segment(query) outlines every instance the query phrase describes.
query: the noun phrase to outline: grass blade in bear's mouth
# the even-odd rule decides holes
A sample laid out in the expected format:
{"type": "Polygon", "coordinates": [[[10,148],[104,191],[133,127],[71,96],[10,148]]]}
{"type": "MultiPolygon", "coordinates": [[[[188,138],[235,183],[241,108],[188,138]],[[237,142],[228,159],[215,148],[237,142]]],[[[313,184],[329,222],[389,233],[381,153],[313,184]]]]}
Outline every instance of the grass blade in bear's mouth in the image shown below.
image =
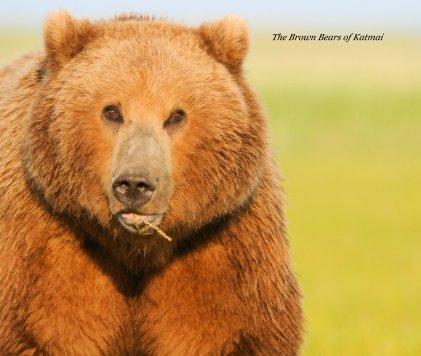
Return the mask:
{"type": "Polygon", "coordinates": [[[124,223],[128,225],[133,225],[136,229],[139,234],[142,234],[140,226],[142,225],[146,225],[151,228],[155,230],[158,234],[169,241],[173,241],[171,240],[173,239],[155,225],[150,222],[150,218],[153,218],[153,215],[143,215],[132,213],[124,213],[120,215],[124,223]]]}

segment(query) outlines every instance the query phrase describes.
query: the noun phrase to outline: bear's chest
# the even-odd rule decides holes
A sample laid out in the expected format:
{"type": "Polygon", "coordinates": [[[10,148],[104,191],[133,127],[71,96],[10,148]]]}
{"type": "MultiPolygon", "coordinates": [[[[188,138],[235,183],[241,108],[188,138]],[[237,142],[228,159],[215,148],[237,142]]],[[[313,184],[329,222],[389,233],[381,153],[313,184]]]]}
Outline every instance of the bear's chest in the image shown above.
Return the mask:
{"type": "Polygon", "coordinates": [[[34,345],[46,355],[167,355],[208,354],[227,342],[232,335],[237,335],[239,327],[238,317],[246,315],[246,310],[238,314],[241,302],[234,290],[236,272],[231,270],[223,247],[217,244],[209,245],[207,250],[199,249],[171,262],[167,267],[146,280],[133,280],[104,254],[86,253],[73,244],[74,238],[52,240],[38,262],[33,264],[33,280],[27,300],[25,320],[25,331],[32,341],[28,346],[34,345]],[[214,264],[216,258],[220,263],[214,264]]]}
{"type": "Polygon", "coordinates": [[[144,353],[142,349],[142,309],[134,281],[128,279],[127,274],[117,268],[114,263],[107,263],[104,256],[82,253],[78,249],[62,240],[57,240],[50,243],[42,261],[33,272],[34,281],[28,297],[26,318],[25,322],[27,331],[39,349],[49,355],[69,354],[74,355],[127,354],[140,355],[144,353]]]}

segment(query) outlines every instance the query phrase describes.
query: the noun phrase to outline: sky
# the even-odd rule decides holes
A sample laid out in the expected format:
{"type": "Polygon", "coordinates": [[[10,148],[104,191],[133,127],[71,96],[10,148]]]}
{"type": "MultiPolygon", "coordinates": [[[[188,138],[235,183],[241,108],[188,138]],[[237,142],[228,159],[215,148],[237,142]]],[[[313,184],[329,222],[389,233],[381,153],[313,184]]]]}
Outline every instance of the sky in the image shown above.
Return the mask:
{"type": "Polygon", "coordinates": [[[136,12],[150,14],[157,16],[165,16],[175,21],[194,25],[204,21],[230,14],[234,14],[244,16],[252,26],[273,28],[275,32],[282,32],[284,27],[313,28],[321,29],[338,28],[358,32],[371,31],[384,32],[392,31],[396,33],[421,33],[421,0],[403,0],[399,1],[377,0],[330,1],[324,0],[291,1],[262,0],[258,1],[216,0],[205,2],[186,0],[167,1],[161,0],[148,1],[134,0],[104,0],[100,1],[66,0],[51,1],[43,0],[17,0],[13,1],[1,1],[0,6],[0,28],[41,28],[46,15],[50,11],[64,8],[76,16],[95,18],[105,18],[121,12],[136,12]]]}

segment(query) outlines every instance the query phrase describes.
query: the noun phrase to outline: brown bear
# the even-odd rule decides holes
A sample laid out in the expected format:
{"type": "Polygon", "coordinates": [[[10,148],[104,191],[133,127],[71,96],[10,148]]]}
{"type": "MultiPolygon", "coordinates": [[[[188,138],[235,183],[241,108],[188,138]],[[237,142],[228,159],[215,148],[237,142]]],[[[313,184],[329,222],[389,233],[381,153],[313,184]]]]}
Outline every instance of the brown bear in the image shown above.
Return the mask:
{"type": "Polygon", "coordinates": [[[126,15],[105,21],[78,20],[63,11],[48,16],[45,27],[45,52],[26,55],[0,71],[0,304],[0,354],[57,355],[297,355],[302,337],[302,317],[299,292],[290,261],[284,226],[282,194],[276,167],[272,164],[266,137],[265,119],[259,104],[243,77],[242,63],[248,50],[248,31],[243,20],[232,16],[194,28],[142,16],[126,15]]]}

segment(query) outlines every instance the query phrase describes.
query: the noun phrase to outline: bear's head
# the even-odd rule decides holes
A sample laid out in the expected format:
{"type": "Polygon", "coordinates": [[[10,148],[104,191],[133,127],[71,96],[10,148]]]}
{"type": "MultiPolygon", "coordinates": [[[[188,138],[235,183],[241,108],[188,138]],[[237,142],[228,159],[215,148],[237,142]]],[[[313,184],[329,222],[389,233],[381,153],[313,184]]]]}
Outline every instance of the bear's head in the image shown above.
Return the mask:
{"type": "Polygon", "coordinates": [[[38,72],[39,87],[28,121],[24,154],[27,174],[33,185],[54,213],[65,217],[107,248],[133,269],[142,264],[139,259],[149,260],[147,264],[158,265],[164,263],[181,240],[194,236],[195,232],[207,225],[239,210],[252,195],[260,179],[265,153],[265,136],[263,118],[253,94],[243,80],[241,66],[248,49],[248,34],[244,22],[234,16],[192,28],[139,16],[123,16],[107,21],[77,20],[64,11],[49,15],[45,27],[45,58],[38,72]],[[144,220],[160,228],[173,238],[172,242],[162,239],[144,220]]]}

